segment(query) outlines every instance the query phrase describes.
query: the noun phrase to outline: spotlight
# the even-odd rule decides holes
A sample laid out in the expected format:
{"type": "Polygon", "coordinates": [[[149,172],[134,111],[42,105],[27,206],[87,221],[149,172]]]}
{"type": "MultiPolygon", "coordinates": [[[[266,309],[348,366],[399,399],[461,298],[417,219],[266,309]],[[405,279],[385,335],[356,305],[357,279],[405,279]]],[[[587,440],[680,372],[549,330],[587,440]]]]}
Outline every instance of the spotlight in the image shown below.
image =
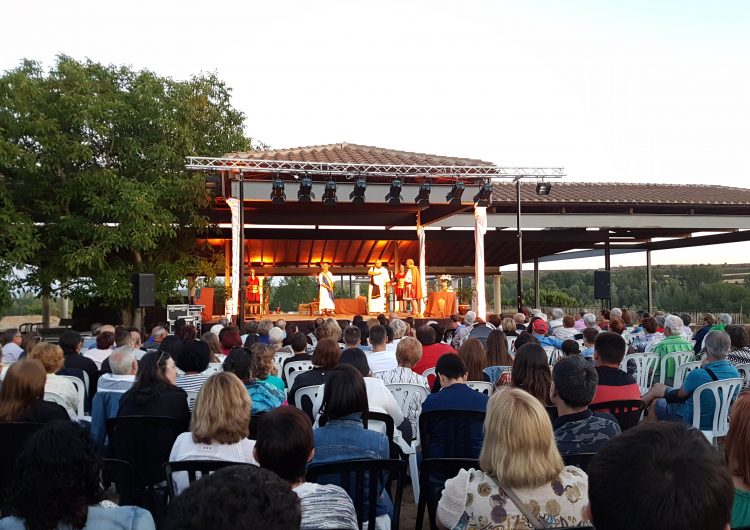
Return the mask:
{"type": "Polygon", "coordinates": [[[285,185],[283,179],[279,178],[274,178],[272,186],[272,191],[270,196],[272,204],[284,204],[286,197],[284,189],[285,185]]]}
{"type": "Polygon", "coordinates": [[[454,184],[450,192],[446,196],[446,201],[448,201],[450,205],[457,206],[461,204],[462,195],[465,189],[465,185],[464,182],[457,181],[454,184]]]}
{"type": "Polygon", "coordinates": [[[549,195],[551,191],[552,187],[552,185],[553,184],[542,181],[537,183],[536,187],[536,191],[537,195],[549,195]]]}
{"type": "Polygon", "coordinates": [[[481,186],[478,193],[474,196],[473,200],[477,205],[481,207],[485,207],[489,206],[491,202],[492,186],[491,182],[484,182],[481,186]]]}
{"type": "Polygon", "coordinates": [[[428,182],[423,182],[420,186],[419,192],[416,198],[415,197],[415,202],[420,209],[428,208],[429,204],[429,197],[431,190],[431,184],[428,182]]]}
{"type": "Polygon", "coordinates": [[[365,201],[366,181],[363,177],[356,180],[354,186],[354,190],[350,193],[349,197],[354,204],[363,204],[365,201]]]}
{"type": "Polygon", "coordinates": [[[322,200],[324,206],[333,206],[337,203],[337,199],[336,195],[337,185],[335,181],[331,180],[326,182],[325,189],[322,200]]]}
{"type": "Polygon", "coordinates": [[[389,193],[385,197],[385,201],[389,204],[399,204],[404,198],[400,195],[402,184],[400,178],[396,178],[391,181],[390,189],[389,193]]]}
{"type": "Polygon", "coordinates": [[[214,198],[221,194],[222,180],[220,176],[214,173],[206,176],[204,185],[206,191],[210,197],[214,198]]]}
{"type": "Polygon", "coordinates": [[[316,197],[312,191],[312,181],[310,177],[306,176],[302,178],[300,183],[300,187],[298,191],[298,198],[299,202],[311,202],[311,199],[314,199],[316,197]]]}

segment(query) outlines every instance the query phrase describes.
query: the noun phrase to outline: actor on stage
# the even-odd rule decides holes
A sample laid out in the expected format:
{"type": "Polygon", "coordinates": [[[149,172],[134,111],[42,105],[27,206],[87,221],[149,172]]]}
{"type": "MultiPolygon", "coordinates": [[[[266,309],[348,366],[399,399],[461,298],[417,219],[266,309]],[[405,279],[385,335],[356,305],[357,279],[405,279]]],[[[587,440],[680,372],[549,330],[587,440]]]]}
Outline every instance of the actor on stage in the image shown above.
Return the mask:
{"type": "Polygon", "coordinates": [[[406,262],[407,267],[404,282],[404,300],[409,303],[410,306],[409,310],[414,315],[419,315],[419,304],[423,296],[419,269],[414,265],[414,261],[409,258],[406,262]]]}
{"type": "Polygon", "coordinates": [[[404,296],[404,286],[406,273],[404,265],[400,264],[398,267],[398,271],[395,275],[395,285],[394,289],[396,300],[397,305],[396,310],[399,312],[405,312],[404,296]]]}
{"type": "Polygon", "coordinates": [[[382,260],[377,260],[374,267],[370,267],[368,271],[370,279],[368,290],[368,312],[372,314],[386,313],[387,297],[387,285],[390,281],[389,272],[387,268],[382,266],[382,260]]]}
{"type": "Polygon", "coordinates": [[[334,297],[334,280],[329,271],[329,263],[321,263],[321,271],[318,275],[319,291],[319,310],[325,315],[332,316],[335,310],[334,297]]]}
{"type": "MultiPolygon", "coordinates": [[[[260,281],[255,275],[255,270],[250,268],[250,275],[247,279],[246,286],[246,302],[250,304],[260,304],[261,300],[260,291],[260,281]]],[[[260,306],[250,306],[250,313],[260,313],[260,306]]]]}

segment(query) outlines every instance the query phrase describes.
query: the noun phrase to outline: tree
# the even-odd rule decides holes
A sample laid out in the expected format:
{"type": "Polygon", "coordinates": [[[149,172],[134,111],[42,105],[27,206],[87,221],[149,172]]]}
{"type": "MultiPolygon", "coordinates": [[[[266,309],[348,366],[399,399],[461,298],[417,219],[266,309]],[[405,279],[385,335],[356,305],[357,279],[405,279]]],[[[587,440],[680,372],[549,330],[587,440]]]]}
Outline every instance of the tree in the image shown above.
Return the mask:
{"type": "Polygon", "coordinates": [[[287,276],[282,278],[279,284],[271,289],[270,306],[272,308],[280,307],[282,311],[296,311],[300,303],[307,303],[317,298],[318,294],[318,288],[316,280],[312,277],[308,276],[287,276]]]}
{"type": "Polygon", "coordinates": [[[253,147],[243,132],[244,115],[230,105],[230,90],[214,74],[200,75],[183,82],[122,66],[104,65],[90,61],[80,62],[62,55],[46,74],[39,63],[27,60],[0,78],[0,174],[4,175],[6,192],[19,212],[37,223],[32,230],[40,248],[25,262],[33,268],[27,280],[40,293],[48,296],[57,285],[77,300],[98,296],[112,308],[120,308],[126,324],[138,325],[139,314],[131,310],[131,276],[137,272],[154,272],[157,279],[157,301],[164,302],[187,273],[214,275],[216,263],[208,250],[196,248],[196,234],[210,227],[201,210],[210,204],[201,176],[184,170],[186,155],[216,155],[253,147]]]}

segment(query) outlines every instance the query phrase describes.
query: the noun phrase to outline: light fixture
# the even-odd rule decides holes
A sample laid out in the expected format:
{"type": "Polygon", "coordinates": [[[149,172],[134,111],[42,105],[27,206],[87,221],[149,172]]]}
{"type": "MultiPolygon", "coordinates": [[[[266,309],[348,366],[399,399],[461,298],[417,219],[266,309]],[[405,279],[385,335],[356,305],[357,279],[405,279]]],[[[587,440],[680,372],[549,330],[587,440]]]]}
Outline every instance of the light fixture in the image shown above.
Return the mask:
{"type": "Polygon", "coordinates": [[[284,189],[285,185],[283,178],[276,178],[273,180],[272,189],[271,196],[270,196],[272,204],[284,204],[286,197],[284,189]]]}
{"type": "Polygon", "coordinates": [[[350,193],[349,197],[354,204],[363,204],[365,201],[365,193],[367,185],[365,178],[358,178],[355,183],[353,191],[350,193]]]}
{"type": "Polygon", "coordinates": [[[457,206],[461,204],[462,195],[465,189],[465,185],[464,182],[458,181],[453,184],[452,190],[446,195],[446,201],[448,201],[450,205],[457,206]]]}
{"type": "Polygon", "coordinates": [[[389,204],[399,204],[404,198],[400,195],[402,184],[400,178],[396,178],[391,181],[390,189],[389,193],[385,197],[385,201],[389,204]]]}
{"type": "Polygon", "coordinates": [[[431,190],[431,184],[428,182],[423,182],[420,186],[418,195],[415,199],[415,204],[421,209],[427,208],[429,205],[429,197],[431,190]]]}
{"type": "Polygon", "coordinates": [[[324,206],[333,206],[337,203],[337,199],[336,195],[337,185],[334,180],[328,180],[325,185],[325,190],[323,195],[322,200],[324,206]]]}
{"type": "Polygon", "coordinates": [[[551,191],[552,187],[552,184],[547,182],[541,181],[537,183],[536,187],[536,191],[537,195],[549,195],[551,191]]]}
{"type": "Polygon", "coordinates": [[[214,198],[221,194],[222,180],[220,176],[215,173],[213,173],[206,176],[205,180],[204,185],[206,191],[210,197],[214,198]]]}
{"type": "Polygon", "coordinates": [[[308,176],[306,176],[301,179],[300,186],[298,193],[298,198],[299,202],[312,202],[310,201],[316,197],[312,191],[312,179],[308,176]]]}
{"type": "Polygon", "coordinates": [[[473,200],[478,206],[483,207],[487,207],[491,204],[492,184],[489,182],[484,182],[481,186],[478,192],[474,197],[473,200]]]}

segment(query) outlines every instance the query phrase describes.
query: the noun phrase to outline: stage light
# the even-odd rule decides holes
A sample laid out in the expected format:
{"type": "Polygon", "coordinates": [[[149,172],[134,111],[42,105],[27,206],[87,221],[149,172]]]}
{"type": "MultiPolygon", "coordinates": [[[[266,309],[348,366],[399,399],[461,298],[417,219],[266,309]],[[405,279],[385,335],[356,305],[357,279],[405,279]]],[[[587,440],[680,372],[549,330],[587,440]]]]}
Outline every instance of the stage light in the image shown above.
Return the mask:
{"type": "Polygon", "coordinates": [[[204,185],[206,191],[210,197],[214,198],[221,194],[222,180],[220,176],[214,173],[206,176],[205,180],[204,185]]]}
{"type": "Polygon", "coordinates": [[[431,190],[431,184],[428,182],[423,182],[420,186],[419,192],[415,200],[415,204],[421,209],[427,208],[429,205],[429,197],[431,190]]]}
{"type": "Polygon", "coordinates": [[[284,180],[280,178],[276,178],[273,180],[272,189],[271,196],[270,196],[272,204],[284,204],[286,197],[284,189],[285,185],[284,180]]]}
{"type": "Polygon", "coordinates": [[[459,182],[455,182],[450,192],[446,196],[446,201],[448,201],[450,205],[456,206],[461,204],[462,195],[465,189],[465,185],[464,182],[457,181],[459,182]]]}
{"type": "Polygon", "coordinates": [[[363,177],[356,180],[354,186],[354,190],[350,193],[349,197],[354,204],[363,204],[365,201],[366,181],[363,177]]]}
{"type": "Polygon", "coordinates": [[[473,200],[478,206],[483,207],[487,207],[491,204],[492,184],[489,182],[484,182],[481,186],[478,193],[474,196],[473,200]]]}
{"type": "Polygon", "coordinates": [[[307,176],[302,178],[300,183],[300,187],[298,191],[298,198],[299,202],[312,202],[310,201],[316,197],[312,191],[312,179],[307,176]]]}
{"type": "Polygon", "coordinates": [[[385,201],[389,204],[399,204],[404,198],[400,195],[402,184],[400,179],[396,178],[391,181],[390,189],[389,193],[385,197],[385,201]]]}
{"type": "Polygon", "coordinates": [[[325,189],[322,200],[324,206],[333,206],[337,203],[337,199],[336,194],[337,186],[336,181],[330,180],[325,183],[325,189]]]}
{"type": "Polygon", "coordinates": [[[537,195],[549,195],[551,191],[552,187],[552,185],[553,184],[542,181],[537,183],[536,187],[536,191],[537,195]]]}

